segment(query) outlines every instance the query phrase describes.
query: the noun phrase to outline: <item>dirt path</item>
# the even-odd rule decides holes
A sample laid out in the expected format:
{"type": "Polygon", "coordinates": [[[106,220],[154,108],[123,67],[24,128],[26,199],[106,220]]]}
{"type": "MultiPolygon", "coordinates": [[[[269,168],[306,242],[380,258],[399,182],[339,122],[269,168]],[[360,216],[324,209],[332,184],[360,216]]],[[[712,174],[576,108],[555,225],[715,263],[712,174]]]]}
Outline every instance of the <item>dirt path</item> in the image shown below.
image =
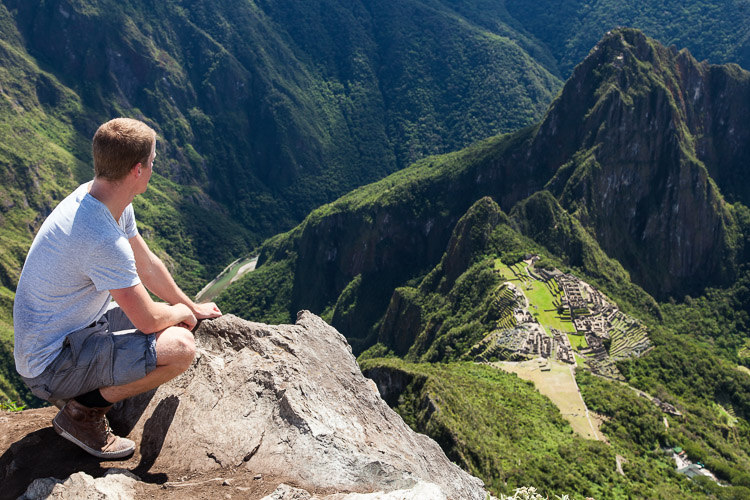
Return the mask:
{"type": "MultiPolygon", "coordinates": [[[[128,470],[144,481],[136,486],[136,498],[151,498],[183,500],[227,498],[260,499],[272,493],[280,483],[296,485],[296,479],[267,475],[259,475],[245,467],[188,473],[184,470],[154,465],[152,460],[141,456],[141,436],[129,436],[136,441],[136,452],[130,457],[119,460],[103,460],[94,458],[61,437],[54,431],[51,422],[57,411],[54,406],[15,413],[0,411],[0,498],[18,498],[34,479],[48,477],[64,479],[76,472],[84,472],[95,478],[103,476],[108,469],[113,467],[128,470]]],[[[333,493],[322,489],[319,493],[333,493]]]]}
{"type": "Polygon", "coordinates": [[[617,472],[623,476],[624,478],[625,474],[622,467],[623,463],[627,463],[626,459],[620,455],[616,455],[616,466],[617,472]]]}

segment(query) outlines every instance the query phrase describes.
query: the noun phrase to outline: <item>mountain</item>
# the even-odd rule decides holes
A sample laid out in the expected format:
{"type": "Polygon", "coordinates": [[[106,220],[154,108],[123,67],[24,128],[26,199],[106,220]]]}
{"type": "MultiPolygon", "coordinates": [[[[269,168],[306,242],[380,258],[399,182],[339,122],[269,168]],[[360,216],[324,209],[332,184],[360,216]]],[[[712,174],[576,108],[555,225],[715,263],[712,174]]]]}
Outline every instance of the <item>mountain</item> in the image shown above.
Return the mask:
{"type": "MultiPolygon", "coordinates": [[[[602,428],[615,453],[631,464],[625,482],[613,475],[612,490],[604,495],[582,478],[556,482],[549,478],[537,482],[549,494],[567,491],[613,498],[625,495],[646,496],[650,483],[665,495],[726,498],[748,494],[750,458],[744,451],[750,443],[750,377],[737,366],[747,362],[745,340],[747,237],[746,179],[741,175],[748,153],[746,117],[749,74],[735,65],[716,66],[698,62],[685,50],[668,49],[634,29],[618,29],[607,34],[575,71],[540,123],[514,133],[490,138],[455,153],[425,158],[381,181],[360,188],[310,214],[299,226],[262,244],[258,267],[218,297],[222,307],[245,317],[282,319],[305,307],[323,315],[348,338],[365,369],[408,380],[389,400],[413,427],[434,437],[467,468],[502,492],[511,475],[506,465],[490,465],[493,456],[506,454],[508,444],[491,438],[511,415],[476,423],[472,389],[492,375],[446,364],[474,360],[483,364],[507,356],[512,335],[527,335],[529,326],[518,329],[520,314],[548,328],[543,317],[565,324],[559,344],[572,343],[577,371],[576,380],[586,404],[607,418],[602,428]],[[674,480],[672,462],[659,449],[678,445],[733,486],[730,490],[674,480]],[[615,305],[600,337],[564,331],[572,321],[592,316],[592,301],[605,309],[615,305]],[[526,295],[543,280],[553,307],[533,297],[523,302],[504,279],[526,295]],[[572,281],[588,305],[572,306],[572,295],[560,289],[572,281]],[[716,307],[735,310],[723,324],[720,313],[701,314],[716,307]],[[460,394],[451,394],[447,378],[464,388],[460,394]],[[430,411],[428,401],[441,401],[442,412],[430,411]],[[433,378],[434,390],[421,389],[433,378]],[[590,377],[588,370],[608,378],[590,377]]],[[[550,468],[536,462],[532,453],[523,471],[530,476],[550,468]]],[[[512,407],[501,387],[486,390],[512,407]]]]}
{"type": "Polygon", "coordinates": [[[156,125],[168,151],[163,175],[182,184],[198,185],[253,232],[268,235],[300,219],[312,208],[366,182],[375,180],[429,153],[449,151],[496,132],[510,130],[537,120],[561,83],[514,42],[497,34],[499,27],[478,23],[476,6],[461,14],[448,1],[425,5],[414,1],[399,6],[371,1],[342,6],[331,0],[311,2],[167,2],[154,6],[133,2],[4,2],[4,11],[17,48],[25,51],[78,95],[85,106],[104,116],[137,111],[156,125]]]}
{"type": "MultiPolygon", "coordinates": [[[[695,61],[688,53],[669,50],[634,30],[618,30],[608,34],[577,69],[549,110],[542,122],[517,133],[488,139],[457,153],[425,159],[379,182],[359,189],[313,212],[300,226],[263,244],[259,265],[292,266],[295,275],[289,295],[277,298],[292,311],[307,307],[318,312],[333,307],[356,277],[363,295],[381,303],[380,316],[391,293],[378,291],[403,283],[428,271],[441,257],[455,223],[477,199],[490,195],[506,213],[514,209],[534,219],[520,226],[530,237],[544,237],[546,214],[534,215],[545,203],[517,203],[541,190],[549,191],[561,208],[575,219],[606,255],[618,261],[636,283],[659,299],[694,294],[711,285],[726,285],[736,278],[739,266],[746,261],[744,192],[748,186],[741,173],[750,153],[741,119],[747,112],[748,73],[735,66],[713,66],[695,61]]],[[[582,266],[583,258],[574,251],[567,255],[571,265],[582,266]]],[[[245,306],[228,299],[227,304],[239,311],[245,306]]]]}
{"type": "Polygon", "coordinates": [[[360,185],[376,180],[427,154],[450,151],[497,132],[512,130],[537,120],[562,83],[527,51],[544,52],[523,33],[508,37],[498,9],[483,11],[477,3],[456,8],[449,2],[393,4],[373,1],[341,4],[331,0],[311,2],[118,2],[0,1],[0,175],[0,232],[4,242],[0,252],[0,394],[18,400],[31,401],[11,365],[12,332],[11,303],[26,251],[45,216],[77,184],[92,178],[90,139],[99,124],[115,116],[131,116],[149,122],[159,133],[159,159],[149,192],[135,202],[141,233],[169,266],[186,292],[195,293],[227,264],[266,238],[299,222],[312,209],[360,185]]]}

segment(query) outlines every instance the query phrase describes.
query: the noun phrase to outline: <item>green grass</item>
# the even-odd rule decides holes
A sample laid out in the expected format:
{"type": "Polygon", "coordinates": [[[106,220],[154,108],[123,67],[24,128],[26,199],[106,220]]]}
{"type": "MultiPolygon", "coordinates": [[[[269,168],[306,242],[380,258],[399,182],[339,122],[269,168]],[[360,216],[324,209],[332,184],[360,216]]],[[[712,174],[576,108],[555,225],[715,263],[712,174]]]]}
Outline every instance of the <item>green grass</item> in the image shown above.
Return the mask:
{"type": "Polygon", "coordinates": [[[580,335],[568,334],[567,336],[573,348],[577,350],[583,349],[588,347],[586,340],[584,335],[580,335]]]}
{"type": "Polygon", "coordinates": [[[19,412],[25,409],[26,405],[17,402],[9,399],[4,400],[6,401],[0,401],[0,411],[15,412],[19,412]]]}
{"type": "Polygon", "coordinates": [[[528,285],[530,289],[523,287],[523,291],[529,300],[531,304],[536,305],[535,313],[538,314],[537,318],[549,333],[551,328],[554,328],[564,332],[576,332],[572,321],[564,319],[557,311],[557,307],[555,304],[556,297],[551,294],[549,288],[542,282],[535,280],[531,280],[528,285]]]}
{"type": "Polygon", "coordinates": [[[513,282],[522,291],[529,301],[529,311],[543,326],[548,334],[551,335],[551,328],[570,333],[575,333],[575,328],[571,320],[557,313],[560,293],[559,289],[557,294],[553,291],[558,289],[556,285],[552,285],[530,278],[526,271],[529,264],[521,262],[508,266],[497,257],[494,261],[494,268],[504,280],[513,282]]]}

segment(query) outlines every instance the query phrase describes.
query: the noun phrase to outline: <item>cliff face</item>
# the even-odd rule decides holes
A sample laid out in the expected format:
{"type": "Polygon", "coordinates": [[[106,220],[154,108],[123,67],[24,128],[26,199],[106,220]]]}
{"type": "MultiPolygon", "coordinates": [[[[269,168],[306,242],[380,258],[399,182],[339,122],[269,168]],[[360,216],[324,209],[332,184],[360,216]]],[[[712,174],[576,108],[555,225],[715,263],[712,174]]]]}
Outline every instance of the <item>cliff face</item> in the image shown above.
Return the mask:
{"type": "Polygon", "coordinates": [[[748,183],[737,174],[747,162],[747,142],[737,142],[749,129],[736,123],[739,115],[748,117],[748,75],[732,65],[718,68],[698,63],[685,51],[677,53],[659,45],[635,30],[621,30],[608,34],[575,71],[559,99],[553,105],[535,137],[533,151],[540,155],[546,151],[548,165],[557,172],[547,186],[559,199],[562,205],[592,231],[602,248],[631,272],[632,279],[658,297],[696,292],[708,284],[723,284],[732,278],[736,250],[732,232],[734,221],[721,192],[743,199],[748,183]]]}
{"type": "MultiPolygon", "coordinates": [[[[122,407],[109,413],[113,429],[136,440],[137,450],[133,457],[119,465],[147,483],[163,483],[166,489],[208,483],[218,478],[215,488],[222,491],[221,481],[227,479],[228,486],[252,483],[255,476],[269,477],[312,492],[363,492],[407,490],[430,482],[429,491],[448,498],[485,500],[486,495],[481,482],[452,464],[433,440],[412,431],[380,398],[373,383],[363,377],[344,338],[319,318],[307,312],[301,312],[295,325],[272,326],[247,322],[231,316],[203,322],[195,334],[200,352],[189,371],[155,391],[126,401],[122,407]]],[[[18,434],[19,423],[35,419],[23,413],[2,418],[0,480],[15,499],[33,479],[47,476],[64,477],[77,469],[97,477],[107,469],[59,437],[49,428],[18,434]]],[[[44,427],[50,423],[42,421],[36,424],[44,427]]]]}
{"type": "Polygon", "coordinates": [[[293,262],[294,274],[290,310],[309,308],[318,312],[333,306],[333,325],[345,332],[348,339],[373,339],[372,326],[382,314],[394,289],[410,277],[429,270],[440,260],[457,221],[477,199],[490,195],[499,199],[501,206],[509,207],[544,186],[547,175],[533,164],[527,169],[518,169],[533,130],[529,129],[510,138],[491,139],[458,153],[423,160],[406,170],[377,183],[354,191],[336,202],[318,209],[299,227],[262,247],[259,264],[290,258],[293,262]],[[352,308],[350,314],[341,314],[342,308],[352,303],[360,304],[360,309],[352,308]],[[347,304],[338,303],[345,289],[352,298],[347,304]]]}

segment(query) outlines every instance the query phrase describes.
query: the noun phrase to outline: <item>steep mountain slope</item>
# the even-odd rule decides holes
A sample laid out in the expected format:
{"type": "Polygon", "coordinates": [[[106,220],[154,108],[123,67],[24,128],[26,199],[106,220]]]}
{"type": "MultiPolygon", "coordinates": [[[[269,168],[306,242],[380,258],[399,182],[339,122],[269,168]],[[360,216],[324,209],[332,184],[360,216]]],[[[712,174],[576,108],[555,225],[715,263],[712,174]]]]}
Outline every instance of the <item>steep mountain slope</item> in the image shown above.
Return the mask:
{"type": "Polygon", "coordinates": [[[371,1],[344,5],[331,0],[311,2],[161,2],[152,9],[143,4],[5,1],[26,48],[80,95],[85,104],[106,115],[139,110],[157,124],[170,146],[168,177],[179,182],[198,184],[255,232],[268,235],[302,218],[309,210],[361,184],[381,177],[428,153],[452,150],[498,131],[514,129],[538,119],[560,83],[512,41],[456,12],[447,1],[428,5],[415,2],[397,6],[371,1]]]}
{"type": "Polygon", "coordinates": [[[730,282],[744,245],[733,228],[732,207],[723,201],[722,191],[745,203],[748,182],[739,175],[749,158],[750,148],[742,138],[749,131],[739,123],[749,115],[747,96],[750,91],[750,75],[735,66],[717,67],[697,63],[686,51],[678,52],[657,45],[634,31],[619,31],[607,36],[576,70],[542,124],[534,148],[547,148],[547,161],[557,169],[547,187],[559,198],[562,205],[592,231],[604,250],[631,272],[633,280],[658,297],[696,292],[706,285],[730,282]]]}
{"type": "MultiPolygon", "coordinates": [[[[613,425],[638,435],[639,445],[623,446],[624,439],[612,433],[611,443],[583,439],[574,433],[551,402],[534,390],[531,384],[491,366],[467,363],[415,364],[393,359],[378,359],[361,362],[364,373],[375,381],[384,397],[412,427],[431,436],[439,442],[449,457],[484,480],[493,492],[512,492],[514,487],[533,484],[547,498],[564,493],[573,498],[707,498],[701,487],[670,472],[669,459],[649,452],[665,433],[658,410],[627,388],[614,387],[591,376],[585,380],[598,389],[603,385],[627,406],[611,416],[613,425]],[[620,474],[615,465],[618,460],[625,463],[620,474]]],[[[736,494],[738,488],[726,488],[736,494]]]]}

